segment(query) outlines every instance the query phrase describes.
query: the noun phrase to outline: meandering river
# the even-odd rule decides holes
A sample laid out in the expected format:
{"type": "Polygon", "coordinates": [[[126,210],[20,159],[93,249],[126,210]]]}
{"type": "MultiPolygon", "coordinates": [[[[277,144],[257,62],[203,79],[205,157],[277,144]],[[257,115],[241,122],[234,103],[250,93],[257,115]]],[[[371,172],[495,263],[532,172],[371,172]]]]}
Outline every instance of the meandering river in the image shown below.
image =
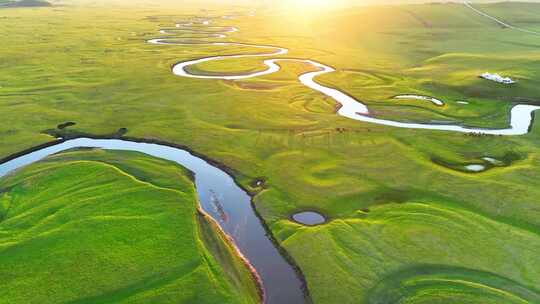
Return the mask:
{"type": "MultiPolygon", "coordinates": [[[[411,123],[377,118],[371,115],[367,105],[338,89],[328,87],[317,83],[314,79],[318,76],[337,71],[332,67],[310,59],[295,59],[283,58],[267,59],[262,62],[267,66],[265,70],[250,73],[234,75],[227,74],[217,75],[203,75],[190,72],[188,67],[205,62],[235,58],[266,57],[284,55],[288,53],[288,49],[276,46],[229,42],[210,42],[205,40],[194,42],[184,37],[167,37],[148,40],[148,43],[160,45],[190,45],[245,46],[268,50],[257,54],[219,55],[201,58],[180,62],[173,66],[172,71],[177,76],[184,77],[206,79],[239,80],[263,76],[278,72],[282,68],[276,63],[285,61],[305,63],[314,67],[316,71],[304,73],[298,78],[301,83],[310,88],[330,97],[341,105],[338,114],[344,117],[359,121],[380,125],[399,128],[457,132],[466,133],[478,133],[490,135],[523,135],[528,133],[533,121],[533,112],[540,109],[540,106],[523,104],[514,105],[510,112],[509,127],[501,129],[493,129],[472,127],[459,124],[411,123]]],[[[226,26],[212,26],[210,20],[206,20],[196,23],[192,22],[176,24],[176,28],[172,30],[160,30],[160,33],[165,34],[200,33],[205,38],[216,38],[216,34],[221,38],[225,38],[227,33],[237,32],[239,28],[226,26]],[[204,29],[215,29],[211,32],[204,29]]]]}

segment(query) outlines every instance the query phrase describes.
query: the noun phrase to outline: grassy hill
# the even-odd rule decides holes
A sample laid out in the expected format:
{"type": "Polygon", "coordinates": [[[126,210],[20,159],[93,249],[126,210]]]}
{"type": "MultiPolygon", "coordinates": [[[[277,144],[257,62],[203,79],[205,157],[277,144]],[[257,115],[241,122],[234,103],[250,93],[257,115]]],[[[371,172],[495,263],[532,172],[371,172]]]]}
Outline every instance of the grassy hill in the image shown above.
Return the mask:
{"type": "Polygon", "coordinates": [[[249,273],[211,224],[196,213],[195,190],[187,172],[175,165],[136,154],[96,151],[66,152],[24,169],[0,181],[0,287],[3,291],[0,299],[2,303],[227,303],[256,303],[257,296],[249,273]]]}

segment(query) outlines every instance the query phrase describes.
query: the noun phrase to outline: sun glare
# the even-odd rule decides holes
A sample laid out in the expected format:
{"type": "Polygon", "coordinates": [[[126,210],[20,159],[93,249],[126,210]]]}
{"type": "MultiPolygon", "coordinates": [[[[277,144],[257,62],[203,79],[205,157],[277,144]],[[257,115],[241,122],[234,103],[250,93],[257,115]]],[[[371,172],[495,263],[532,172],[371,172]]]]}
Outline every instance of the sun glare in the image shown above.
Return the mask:
{"type": "Polygon", "coordinates": [[[332,6],[335,2],[336,1],[328,0],[291,0],[292,4],[293,5],[299,7],[297,8],[310,9],[317,9],[326,8],[332,6]]]}

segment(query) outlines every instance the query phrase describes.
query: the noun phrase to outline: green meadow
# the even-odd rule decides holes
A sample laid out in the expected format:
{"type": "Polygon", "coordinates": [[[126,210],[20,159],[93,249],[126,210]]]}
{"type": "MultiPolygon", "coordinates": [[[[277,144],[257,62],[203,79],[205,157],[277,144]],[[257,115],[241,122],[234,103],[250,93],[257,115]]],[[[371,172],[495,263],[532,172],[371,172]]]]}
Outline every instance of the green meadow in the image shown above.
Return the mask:
{"type": "MultiPolygon", "coordinates": [[[[201,15],[222,16],[232,9],[218,6],[204,13],[197,5],[132,3],[60,2],[51,7],[0,9],[3,45],[0,49],[0,158],[53,140],[52,135],[126,136],[181,144],[229,167],[238,182],[255,193],[254,205],[280,244],[289,253],[304,274],[313,303],[540,303],[540,127],[536,122],[528,135],[514,137],[475,136],[439,131],[397,129],[350,120],[336,115],[336,102],[300,84],[296,77],[312,68],[300,63],[280,62],[281,72],[254,79],[235,81],[182,78],[172,75],[170,67],[180,61],[215,55],[260,53],[250,47],[152,45],[144,42],[150,38],[183,36],[159,34],[158,30],[201,15]],[[289,220],[291,214],[303,210],[317,210],[330,220],[324,225],[306,228],[289,220]],[[485,172],[473,173],[462,170],[473,163],[489,166],[485,172]],[[264,189],[251,189],[253,180],[265,177],[264,189]],[[61,130],[56,126],[69,121],[77,124],[61,130]],[[485,157],[501,160],[497,165],[487,164],[485,157]]],[[[0,225],[0,277],[5,276],[0,302],[39,302],[50,298],[60,303],[125,302],[250,302],[255,298],[244,270],[232,256],[215,254],[225,247],[206,224],[203,229],[195,213],[195,191],[185,172],[170,164],[137,155],[95,151],[65,153],[1,180],[2,197],[3,215],[0,225]]],[[[273,45],[291,49],[284,57],[314,59],[337,69],[316,79],[320,83],[338,88],[366,103],[375,117],[414,122],[445,121],[480,127],[501,128],[508,126],[509,109],[517,103],[540,104],[540,36],[505,29],[458,3],[392,6],[371,6],[328,12],[262,9],[253,17],[215,18],[214,25],[235,25],[241,30],[220,41],[273,45]],[[495,72],[515,78],[519,83],[509,87],[477,78],[483,72],[495,72]],[[425,101],[392,99],[401,93],[433,96],[446,102],[442,108],[425,101]]],[[[540,31],[540,4],[504,3],[476,6],[522,28],[540,31]]],[[[261,58],[241,58],[190,66],[192,72],[211,74],[249,72],[265,69],[261,58]]]]}
{"type": "Polygon", "coordinates": [[[251,276],[214,224],[196,212],[197,202],[190,174],[176,165],[132,153],[105,152],[89,150],[60,154],[3,179],[0,185],[0,257],[0,287],[3,291],[1,303],[248,303],[256,303],[258,298],[251,276]]]}

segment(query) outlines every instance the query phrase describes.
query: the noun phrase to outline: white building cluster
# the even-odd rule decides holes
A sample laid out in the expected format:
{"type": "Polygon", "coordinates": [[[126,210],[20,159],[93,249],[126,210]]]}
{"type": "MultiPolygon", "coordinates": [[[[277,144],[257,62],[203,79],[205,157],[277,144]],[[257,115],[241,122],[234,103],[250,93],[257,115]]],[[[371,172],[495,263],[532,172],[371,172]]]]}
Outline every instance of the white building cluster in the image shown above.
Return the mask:
{"type": "Polygon", "coordinates": [[[501,75],[497,74],[492,74],[487,72],[481,75],[480,76],[480,77],[487,80],[494,81],[499,83],[508,84],[513,84],[517,82],[513,80],[509,77],[502,77],[501,75]]]}

